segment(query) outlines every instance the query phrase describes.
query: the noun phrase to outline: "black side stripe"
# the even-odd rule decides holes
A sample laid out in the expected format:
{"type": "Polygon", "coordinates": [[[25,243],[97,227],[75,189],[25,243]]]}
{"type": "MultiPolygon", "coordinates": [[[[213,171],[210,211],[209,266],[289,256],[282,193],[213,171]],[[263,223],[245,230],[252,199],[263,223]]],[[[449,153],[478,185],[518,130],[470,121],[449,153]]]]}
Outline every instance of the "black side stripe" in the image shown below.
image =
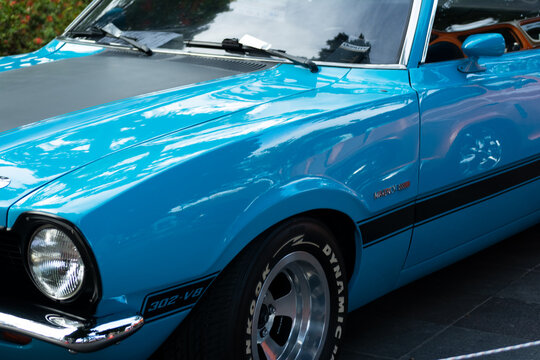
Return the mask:
{"type": "Polygon", "coordinates": [[[392,234],[409,227],[414,223],[415,215],[415,205],[413,204],[378,218],[370,221],[360,226],[361,235],[365,245],[392,234]]]}
{"type": "Polygon", "coordinates": [[[458,188],[427,198],[421,199],[414,203],[396,210],[392,210],[372,220],[360,223],[360,231],[365,246],[380,242],[383,238],[417,224],[433,220],[447,213],[504,192],[514,187],[523,185],[535,179],[540,177],[540,158],[535,161],[493,174],[476,182],[464,185],[458,188]]]}

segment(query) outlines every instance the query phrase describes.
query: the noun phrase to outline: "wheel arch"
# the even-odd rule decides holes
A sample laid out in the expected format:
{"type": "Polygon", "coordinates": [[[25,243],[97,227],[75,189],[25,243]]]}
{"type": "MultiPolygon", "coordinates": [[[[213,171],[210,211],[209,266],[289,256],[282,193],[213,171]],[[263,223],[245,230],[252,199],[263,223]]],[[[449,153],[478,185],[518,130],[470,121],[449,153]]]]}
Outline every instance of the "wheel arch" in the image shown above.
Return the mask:
{"type": "Polygon", "coordinates": [[[311,177],[294,181],[284,186],[269,191],[254,200],[239,218],[229,228],[226,240],[227,244],[218,262],[223,263],[223,267],[254,240],[268,233],[284,222],[294,218],[303,217],[310,217],[324,224],[334,235],[344,255],[349,279],[355,274],[362,254],[361,237],[356,221],[367,214],[356,194],[346,187],[330,179],[311,177]]]}

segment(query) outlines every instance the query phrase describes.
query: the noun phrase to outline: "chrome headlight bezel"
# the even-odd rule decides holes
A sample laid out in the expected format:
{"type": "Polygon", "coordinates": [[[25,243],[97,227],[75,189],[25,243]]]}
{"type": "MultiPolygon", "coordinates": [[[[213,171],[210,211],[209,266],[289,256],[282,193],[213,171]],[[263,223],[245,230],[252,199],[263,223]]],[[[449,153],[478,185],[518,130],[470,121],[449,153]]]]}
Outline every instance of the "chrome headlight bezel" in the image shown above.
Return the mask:
{"type": "Polygon", "coordinates": [[[20,216],[14,227],[21,236],[23,240],[22,247],[23,261],[26,271],[28,277],[37,292],[42,295],[49,301],[80,309],[86,309],[90,306],[92,308],[98,303],[101,297],[101,284],[96,260],[86,240],[79,229],[75,225],[64,219],[59,217],[47,214],[32,212],[27,212],[20,216]],[[76,248],[80,255],[85,267],[82,283],[77,293],[70,297],[65,299],[56,299],[50,296],[43,291],[34,276],[29,263],[29,249],[32,239],[37,233],[46,228],[53,228],[62,232],[69,238],[76,248]]]}

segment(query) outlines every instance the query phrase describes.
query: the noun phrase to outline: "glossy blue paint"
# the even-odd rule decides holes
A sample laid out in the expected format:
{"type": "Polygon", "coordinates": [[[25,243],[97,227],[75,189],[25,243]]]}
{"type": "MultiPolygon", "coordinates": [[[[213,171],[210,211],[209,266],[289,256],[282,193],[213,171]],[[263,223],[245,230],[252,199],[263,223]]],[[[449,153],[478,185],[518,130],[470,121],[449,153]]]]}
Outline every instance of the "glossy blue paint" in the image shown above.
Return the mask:
{"type": "Polygon", "coordinates": [[[540,191],[540,182],[537,181],[526,186],[507,193],[493,200],[479,204],[469,209],[461,210],[471,217],[470,222],[463,223],[463,218],[459,216],[462,212],[449,216],[445,219],[447,223],[454,222],[454,230],[448,235],[441,232],[439,227],[432,225],[432,235],[429,247],[439,240],[439,235],[461,237],[466,231],[472,231],[475,236],[472,240],[455,247],[450,250],[403,270],[398,281],[397,287],[400,287],[471,255],[536,224],[540,221],[540,212],[537,205],[538,201],[522,201],[530,197],[531,193],[540,191]],[[491,231],[482,233],[470,224],[474,221],[479,223],[486,222],[486,217],[478,215],[484,213],[495,216],[488,219],[498,224],[491,231]],[[524,214],[521,218],[508,219],[504,215],[514,211],[524,214]],[[497,211],[497,206],[503,209],[505,211],[497,211]],[[457,229],[455,224],[464,224],[457,229]],[[523,204],[527,209],[523,213],[523,204]]]}
{"type": "Polygon", "coordinates": [[[412,230],[409,230],[373,246],[364,249],[361,260],[359,261],[356,276],[351,279],[350,285],[349,306],[350,310],[356,309],[397,288],[397,282],[402,270],[410,245],[412,230]]]}
{"type": "MultiPolygon", "coordinates": [[[[18,215],[30,209],[51,213],[67,218],[79,226],[92,246],[102,274],[105,299],[126,296],[127,302],[137,309],[148,292],[221,270],[248,242],[274,224],[290,216],[313,209],[328,208],[345,213],[357,221],[415,197],[418,148],[418,124],[416,96],[409,88],[407,71],[365,70],[356,69],[336,83],[256,106],[115,152],[52,182],[14,205],[10,210],[8,226],[12,224],[18,215]],[[414,185],[391,199],[376,201],[372,194],[380,188],[410,180],[414,185]],[[158,279],[137,264],[159,258],[153,266],[162,276],[158,279]],[[125,255],[121,259],[115,255],[120,251],[125,255]],[[161,189],[168,189],[165,197],[161,189]]],[[[307,76],[324,76],[325,71],[315,75],[289,65],[281,65],[280,72],[303,71],[307,76]]],[[[164,113],[157,110],[158,119],[164,113]]],[[[108,308],[99,308],[105,314],[108,308]]]]}
{"type": "Polygon", "coordinates": [[[0,226],[5,225],[4,221],[7,209],[15,201],[42,185],[68,172],[109,154],[167,134],[221,117],[227,114],[260,105],[273,100],[325,86],[340,79],[349,70],[328,68],[313,76],[296,67],[277,67],[263,72],[252,73],[136,97],[45,120],[0,134],[0,173],[13,179],[11,186],[5,189],[0,200],[0,226]]]}
{"type": "MultiPolygon", "coordinates": [[[[540,50],[510,53],[493,58],[479,57],[485,72],[464,75],[458,69],[467,59],[420,65],[434,1],[423,1],[408,70],[345,68],[323,66],[317,75],[297,66],[283,64],[270,69],[138,96],[49,119],[36,119],[36,123],[0,134],[0,175],[12,178],[12,187],[0,190],[0,226],[10,227],[28,210],[64,217],[81,229],[96,258],[104,292],[96,316],[126,311],[139,312],[147,294],[220,271],[253,239],[284,219],[313,210],[337,211],[356,223],[382,218],[396,208],[405,209],[485,179],[513,164],[540,154],[540,50]],[[408,182],[409,186],[378,199],[374,193],[408,182]]],[[[409,224],[382,241],[366,245],[360,230],[349,241],[355,251],[354,271],[349,282],[351,310],[405,284],[460,259],[539,221],[540,180],[534,177],[528,182],[428,219],[409,224]]],[[[187,311],[148,324],[120,345],[83,358],[147,357],[186,316],[187,311]]],[[[102,48],[55,41],[36,53],[0,59],[0,71],[12,70],[99,52],[102,48]]],[[[1,358],[36,358],[44,353],[60,358],[71,356],[64,350],[36,341],[22,350],[0,341],[1,358]]],[[[482,35],[464,44],[470,55],[500,54],[500,38],[482,35]]]]}
{"type": "Polygon", "coordinates": [[[103,47],[90,45],[83,45],[68,43],[58,40],[54,40],[44,47],[34,52],[26,54],[9,56],[0,58],[0,73],[6,71],[21,69],[28,67],[61,60],[92,55],[98,53],[104,50],[103,47]]]}
{"type": "Polygon", "coordinates": [[[506,46],[504,38],[501,34],[495,33],[489,34],[480,34],[472,35],[467,38],[463,44],[462,49],[466,56],[471,57],[491,56],[493,57],[500,56],[504,54],[506,49],[506,46]]]}
{"type": "MultiPolygon", "coordinates": [[[[442,190],[458,186],[494,172],[503,167],[540,153],[540,123],[537,118],[540,111],[540,50],[532,50],[525,52],[510,53],[496,58],[481,58],[481,65],[486,66],[486,72],[463,74],[456,69],[466,59],[425,65],[411,71],[411,83],[419,93],[422,122],[420,139],[421,143],[421,164],[419,190],[419,196],[429,196],[442,190]]],[[[407,264],[409,267],[470,241],[481,234],[493,231],[500,223],[493,221],[471,222],[471,215],[462,210],[452,222],[443,218],[432,222],[430,226],[421,226],[416,229],[407,264]],[[462,224],[474,224],[474,230],[462,226],[456,229],[456,222],[462,224]],[[442,235],[433,240],[433,228],[438,229],[442,235]]],[[[517,210],[506,215],[508,219],[516,220],[527,213],[517,210]]],[[[486,219],[492,218],[486,213],[479,213],[480,217],[486,219]]]]}
{"type": "MultiPolygon", "coordinates": [[[[523,200],[540,191],[540,181],[536,181],[517,188],[486,201],[478,202],[471,206],[464,207],[453,213],[447,215],[438,220],[426,223],[414,229],[414,239],[411,251],[407,259],[408,267],[421,268],[423,263],[441,268],[479,250],[478,246],[488,240],[491,236],[485,237],[486,234],[496,234],[501,230],[515,222],[531,217],[533,222],[529,221],[530,226],[540,219],[537,202],[523,200]],[[451,248],[435,253],[441,257],[438,261],[433,261],[434,255],[434,249],[439,249],[440,244],[452,244],[451,248]],[[441,261],[445,257],[448,261],[441,261]]],[[[494,241],[503,240],[505,235],[494,241]]]]}

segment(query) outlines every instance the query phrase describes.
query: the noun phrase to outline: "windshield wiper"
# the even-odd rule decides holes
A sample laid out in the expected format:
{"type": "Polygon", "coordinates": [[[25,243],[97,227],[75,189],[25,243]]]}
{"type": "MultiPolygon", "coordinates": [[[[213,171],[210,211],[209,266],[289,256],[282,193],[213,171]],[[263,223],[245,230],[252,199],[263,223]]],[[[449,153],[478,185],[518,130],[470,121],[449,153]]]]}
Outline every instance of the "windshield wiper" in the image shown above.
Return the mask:
{"type": "Polygon", "coordinates": [[[103,33],[112,37],[125,41],[131,45],[135,48],[149,56],[153,54],[152,50],[145,45],[141,43],[136,40],[131,38],[124,35],[122,30],[117,27],[112,23],[108,23],[108,24],[102,27],[95,26],[95,28],[99,30],[103,33]]]}
{"type": "Polygon", "coordinates": [[[224,39],[220,45],[220,43],[199,41],[185,41],[185,47],[196,47],[218,49],[222,49],[233,52],[240,52],[244,53],[249,52],[261,52],[265,54],[289,60],[295,64],[308,68],[311,72],[316,73],[320,70],[318,67],[313,61],[306,58],[291,55],[282,50],[277,50],[271,49],[271,45],[250,35],[244,35],[240,40],[236,39],[224,39]]]}
{"type": "Polygon", "coordinates": [[[296,64],[300,65],[309,69],[313,73],[317,73],[319,70],[318,66],[311,60],[307,59],[307,58],[295,56],[288,54],[284,51],[271,49],[271,44],[247,34],[241,38],[238,42],[242,47],[246,47],[253,48],[273,56],[287,59],[296,64]]]}
{"type": "Polygon", "coordinates": [[[102,27],[96,26],[92,26],[91,30],[81,31],[71,31],[66,34],[71,37],[95,37],[108,35],[114,38],[123,40],[131,45],[135,48],[149,56],[153,54],[152,50],[145,45],[132,38],[123,35],[123,32],[112,23],[110,23],[102,27]]]}

